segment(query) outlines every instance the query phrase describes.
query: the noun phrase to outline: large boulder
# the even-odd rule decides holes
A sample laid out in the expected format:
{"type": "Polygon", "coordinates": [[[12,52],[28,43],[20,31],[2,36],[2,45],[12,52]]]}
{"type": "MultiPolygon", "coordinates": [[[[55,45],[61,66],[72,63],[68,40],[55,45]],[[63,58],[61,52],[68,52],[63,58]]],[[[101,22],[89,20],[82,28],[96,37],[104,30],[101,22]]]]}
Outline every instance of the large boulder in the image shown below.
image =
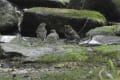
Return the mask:
{"type": "Polygon", "coordinates": [[[93,29],[92,29],[89,31],[88,31],[86,35],[88,36],[101,35],[106,35],[119,36],[120,34],[120,25],[114,25],[112,26],[104,26],[93,29]]]}
{"type": "Polygon", "coordinates": [[[60,8],[65,7],[66,7],[66,6],[69,2],[71,0],[7,0],[13,3],[22,8],[26,8],[38,6],[45,7],[62,7],[60,8]]]}
{"type": "Polygon", "coordinates": [[[18,21],[17,20],[17,15],[15,11],[15,9],[8,1],[4,0],[0,0],[0,32],[7,31],[7,30],[11,30],[16,27],[18,21]]]}
{"type": "Polygon", "coordinates": [[[107,18],[108,19],[112,21],[120,21],[120,0],[71,0],[69,6],[69,8],[80,9],[86,9],[95,10],[100,12],[104,14],[107,18]]]}
{"type": "Polygon", "coordinates": [[[85,10],[79,10],[67,9],[51,8],[43,8],[39,7],[37,8],[33,8],[26,10],[25,9],[24,18],[22,24],[22,34],[26,36],[34,35],[34,36],[36,35],[35,32],[38,26],[41,22],[43,22],[47,23],[47,27],[48,31],[51,29],[56,29],[59,34],[60,32],[61,36],[64,32],[64,27],[62,27],[66,24],[69,24],[70,25],[78,32],[83,33],[88,31],[89,29],[93,28],[103,25],[107,24],[106,23],[106,19],[103,15],[98,12],[85,10]]]}

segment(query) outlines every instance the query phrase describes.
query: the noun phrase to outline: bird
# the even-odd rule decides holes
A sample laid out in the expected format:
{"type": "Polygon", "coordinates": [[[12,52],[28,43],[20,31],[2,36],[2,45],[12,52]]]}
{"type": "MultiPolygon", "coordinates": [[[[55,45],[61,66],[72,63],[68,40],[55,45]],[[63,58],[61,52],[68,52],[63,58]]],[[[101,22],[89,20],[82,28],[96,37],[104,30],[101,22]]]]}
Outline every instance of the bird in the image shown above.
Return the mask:
{"type": "Polygon", "coordinates": [[[52,29],[48,35],[46,39],[48,43],[49,42],[52,43],[53,42],[57,42],[59,39],[59,35],[56,31],[55,29],[52,29]]]}
{"type": "Polygon", "coordinates": [[[42,41],[44,41],[46,38],[47,32],[46,27],[46,23],[40,23],[36,31],[37,37],[38,38],[42,41]]]}
{"type": "Polygon", "coordinates": [[[72,27],[73,26],[68,25],[64,25],[64,30],[65,38],[66,36],[67,40],[74,41],[79,41],[80,40],[80,36],[78,34],[72,27]]]}

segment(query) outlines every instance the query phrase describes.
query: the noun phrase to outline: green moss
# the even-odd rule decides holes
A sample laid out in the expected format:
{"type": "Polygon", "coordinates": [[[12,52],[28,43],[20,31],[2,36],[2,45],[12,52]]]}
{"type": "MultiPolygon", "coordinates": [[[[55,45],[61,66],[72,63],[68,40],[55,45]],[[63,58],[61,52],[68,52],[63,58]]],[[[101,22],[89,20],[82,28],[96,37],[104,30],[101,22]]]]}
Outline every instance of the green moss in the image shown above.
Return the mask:
{"type": "MultiPolygon", "coordinates": [[[[17,80],[26,80],[30,78],[26,77],[25,76],[27,75],[33,78],[31,79],[34,80],[100,80],[99,72],[100,72],[102,68],[97,68],[93,69],[78,69],[70,71],[64,72],[55,72],[51,73],[53,72],[48,73],[44,72],[40,73],[36,73],[34,72],[26,74],[17,74],[16,79],[17,80]]],[[[0,73],[0,80],[13,80],[12,75],[13,74],[6,73],[2,73],[4,72],[0,73]]],[[[115,80],[119,80],[119,71],[115,70],[113,71],[112,69],[110,72],[112,75],[114,79],[115,80]]],[[[108,71],[105,67],[104,70],[101,75],[102,75],[102,80],[112,80],[107,76],[105,71],[109,72],[108,71]]]]}
{"type": "Polygon", "coordinates": [[[56,16],[54,15],[67,17],[80,18],[88,18],[94,20],[92,21],[97,21],[102,23],[105,24],[106,22],[106,18],[101,14],[99,12],[86,10],[81,10],[67,9],[51,8],[39,7],[38,7],[34,7],[36,8],[31,8],[26,11],[29,12],[42,12],[48,14],[50,14],[56,16]]]}
{"type": "Polygon", "coordinates": [[[69,46],[71,45],[67,45],[67,47],[64,47],[66,51],[63,53],[57,53],[49,54],[39,57],[39,61],[45,63],[50,63],[63,62],[77,62],[86,60],[87,56],[85,48],[77,46],[71,47],[69,46]]]}
{"type": "Polygon", "coordinates": [[[106,65],[108,67],[113,67],[113,65],[111,65],[116,63],[114,62],[120,58],[120,45],[106,45],[104,46],[100,46],[92,48],[94,49],[94,52],[88,55],[88,59],[86,59],[86,63],[88,63],[101,66],[104,65],[106,65]]]}
{"type": "Polygon", "coordinates": [[[118,25],[114,25],[112,26],[108,26],[98,27],[89,31],[87,34],[87,36],[100,35],[116,35],[116,31],[120,31],[120,27],[119,29],[120,26],[118,25]]]}
{"type": "Polygon", "coordinates": [[[110,46],[107,45],[105,46],[101,46],[94,48],[96,52],[97,53],[98,53],[104,56],[109,58],[110,59],[119,59],[120,57],[120,45],[108,45],[110,46]]]}
{"type": "MultiPolygon", "coordinates": [[[[46,74],[42,75],[41,80],[106,80],[110,80],[110,77],[109,79],[104,71],[103,71],[101,75],[102,79],[100,79],[100,78],[99,74],[102,68],[98,68],[94,69],[90,69],[92,70],[88,69],[76,69],[76,70],[63,73],[53,73],[45,75],[46,74]]],[[[110,71],[115,74],[112,75],[115,80],[119,80],[119,75],[117,74],[117,70],[113,71],[110,71]]],[[[107,69],[104,70],[107,71],[107,69]]]]}

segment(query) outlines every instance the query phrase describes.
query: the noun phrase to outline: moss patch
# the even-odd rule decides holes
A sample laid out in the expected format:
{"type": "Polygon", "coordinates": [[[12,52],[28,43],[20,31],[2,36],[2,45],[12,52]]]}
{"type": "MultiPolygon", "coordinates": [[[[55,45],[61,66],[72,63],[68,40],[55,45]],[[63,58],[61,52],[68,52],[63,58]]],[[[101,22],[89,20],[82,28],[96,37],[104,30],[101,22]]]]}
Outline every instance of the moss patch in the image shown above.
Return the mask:
{"type": "Polygon", "coordinates": [[[107,45],[103,46],[93,47],[93,51],[94,50],[91,54],[89,54],[87,59],[86,60],[87,65],[89,63],[95,65],[99,65],[100,66],[104,65],[110,68],[114,65],[114,67],[116,67],[115,64],[116,64],[116,60],[119,60],[120,56],[120,45],[107,45]]]}
{"type": "Polygon", "coordinates": [[[65,9],[51,8],[37,7],[33,8],[31,8],[26,11],[29,12],[44,12],[42,13],[46,12],[44,13],[55,15],[67,17],[80,18],[88,18],[93,20],[94,22],[94,20],[100,22],[104,24],[106,23],[106,20],[104,16],[98,12],[94,11],[84,10],[79,10],[69,9],[65,9]]]}
{"type": "Polygon", "coordinates": [[[111,59],[119,59],[120,57],[120,45],[108,45],[110,46],[106,45],[107,46],[101,46],[94,48],[97,54],[98,53],[102,55],[111,59]]]}
{"type": "MultiPolygon", "coordinates": [[[[87,80],[100,80],[100,78],[102,78],[101,80],[110,80],[110,79],[106,74],[104,71],[101,76],[102,77],[99,76],[99,72],[100,72],[102,68],[96,68],[98,69],[93,69],[89,70],[83,69],[84,70],[80,69],[76,69],[76,70],[65,73],[54,73],[45,75],[41,77],[41,80],[51,80],[49,79],[56,80],[84,80],[82,79],[87,80]]],[[[116,73],[119,71],[114,70],[116,71],[110,71],[115,74],[113,75],[112,75],[115,80],[119,80],[119,75],[116,73]]],[[[104,70],[107,71],[107,69],[104,70]]]]}
{"type": "Polygon", "coordinates": [[[87,56],[87,53],[84,47],[76,46],[78,45],[74,46],[68,45],[64,45],[64,47],[66,51],[63,53],[57,53],[49,54],[39,57],[39,62],[48,63],[54,63],[59,62],[57,63],[62,62],[80,62],[86,60],[87,56]]]}

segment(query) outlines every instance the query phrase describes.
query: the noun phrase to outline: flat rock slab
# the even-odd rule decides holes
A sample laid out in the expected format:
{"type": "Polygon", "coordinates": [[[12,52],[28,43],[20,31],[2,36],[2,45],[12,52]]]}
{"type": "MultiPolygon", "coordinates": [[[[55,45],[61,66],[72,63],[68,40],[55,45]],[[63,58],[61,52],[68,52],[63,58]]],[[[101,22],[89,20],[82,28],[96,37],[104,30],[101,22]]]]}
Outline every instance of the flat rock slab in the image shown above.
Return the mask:
{"type": "Polygon", "coordinates": [[[46,54],[50,54],[55,53],[64,52],[64,48],[55,46],[45,47],[25,47],[20,45],[7,43],[3,43],[2,42],[1,47],[5,52],[8,56],[9,55],[13,54],[11,55],[16,54],[14,55],[19,54],[20,54],[26,57],[27,57],[27,59],[33,60],[32,61],[37,59],[37,58],[46,54]]]}
{"type": "Polygon", "coordinates": [[[115,36],[111,36],[101,35],[95,35],[97,36],[93,36],[92,38],[85,41],[78,43],[81,45],[87,45],[85,44],[92,45],[107,45],[112,44],[110,45],[115,44],[120,44],[120,37],[115,36]]]}

